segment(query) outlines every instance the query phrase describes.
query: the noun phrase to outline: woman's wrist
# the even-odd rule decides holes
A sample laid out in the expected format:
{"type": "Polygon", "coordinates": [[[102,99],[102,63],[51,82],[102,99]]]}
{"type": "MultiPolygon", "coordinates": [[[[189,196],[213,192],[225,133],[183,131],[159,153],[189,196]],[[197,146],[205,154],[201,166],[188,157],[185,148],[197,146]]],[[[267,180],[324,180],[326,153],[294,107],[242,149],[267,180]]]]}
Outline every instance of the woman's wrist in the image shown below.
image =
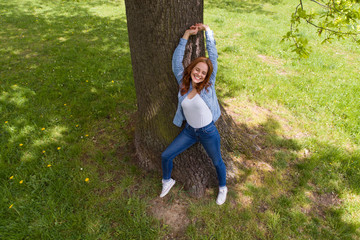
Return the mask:
{"type": "Polygon", "coordinates": [[[186,31],[183,36],[182,38],[188,40],[188,39],[190,35],[187,31],[186,31]]]}

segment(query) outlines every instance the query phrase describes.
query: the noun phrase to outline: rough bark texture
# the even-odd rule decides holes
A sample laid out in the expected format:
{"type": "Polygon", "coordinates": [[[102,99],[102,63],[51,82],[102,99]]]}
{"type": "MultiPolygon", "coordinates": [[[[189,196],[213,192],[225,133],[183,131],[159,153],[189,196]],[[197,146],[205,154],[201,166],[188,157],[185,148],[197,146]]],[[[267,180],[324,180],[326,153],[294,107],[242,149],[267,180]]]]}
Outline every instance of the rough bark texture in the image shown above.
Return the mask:
{"type": "MultiPolygon", "coordinates": [[[[190,0],[186,1],[174,0],[125,0],[130,48],[137,98],[138,109],[135,132],[135,144],[139,164],[146,169],[151,170],[155,169],[161,173],[161,154],[181,130],[172,123],[177,106],[178,85],[172,71],[171,61],[173,52],[184,32],[194,23],[203,22],[203,0],[190,0]]],[[[211,161],[200,144],[196,144],[175,158],[172,177],[179,182],[184,184],[186,189],[194,196],[199,197],[203,195],[206,187],[218,185],[216,173],[211,161]]],[[[236,168],[228,153],[236,146],[235,139],[231,137],[234,130],[234,124],[232,120],[222,109],[222,116],[216,123],[220,133],[222,142],[222,152],[224,161],[227,167],[229,181],[235,176],[236,168]]],[[[188,65],[193,58],[200,56],[205,56],[204,45],[204,34],[190,37],[185,56],[184,66],[188,65]]]]}

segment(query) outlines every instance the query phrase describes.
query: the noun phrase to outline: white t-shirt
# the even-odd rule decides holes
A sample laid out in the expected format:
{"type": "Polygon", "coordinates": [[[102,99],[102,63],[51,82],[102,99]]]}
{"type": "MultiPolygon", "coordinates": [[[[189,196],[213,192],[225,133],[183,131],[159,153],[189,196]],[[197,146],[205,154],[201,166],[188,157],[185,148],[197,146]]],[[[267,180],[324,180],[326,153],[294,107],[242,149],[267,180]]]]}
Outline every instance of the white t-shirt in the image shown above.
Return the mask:
{"type": "Polygon", "coordinates": [[[199,94],[196,94],[191,100],[187,97],[182,101],[181,105],[187,122],[191,127],[196,128],[201,128],[211,123],[213,118],[212,119],[212,114],[209,108],[199,94]]]}

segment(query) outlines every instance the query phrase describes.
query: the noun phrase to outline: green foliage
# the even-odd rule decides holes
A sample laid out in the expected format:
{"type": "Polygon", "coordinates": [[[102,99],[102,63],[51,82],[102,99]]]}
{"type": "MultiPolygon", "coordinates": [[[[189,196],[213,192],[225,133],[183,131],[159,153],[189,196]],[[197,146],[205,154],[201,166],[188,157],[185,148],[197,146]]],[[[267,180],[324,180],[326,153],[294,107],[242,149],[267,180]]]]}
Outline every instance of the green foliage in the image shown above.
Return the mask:
{"type": "Polygon", "coordinates": [[[308,39],[300,33],[299,26],[305,22],[315,28],[319,36],[325,36],[321,43],[325,43],[330,42],[335,39],[340,40],[340,39],[351,38],[359,44],[360,42],[359,36],[360,32],[360,5],[358,0],[325,0],[315,1],[311,0],[307,1],[300,0],[295,12],[291,16],[291,29],[283,36],[283,40],[289,40],[293,42],[293,51],[297,53],[301,57],[308,58],[311,49],[308,45],[308,39]]]}

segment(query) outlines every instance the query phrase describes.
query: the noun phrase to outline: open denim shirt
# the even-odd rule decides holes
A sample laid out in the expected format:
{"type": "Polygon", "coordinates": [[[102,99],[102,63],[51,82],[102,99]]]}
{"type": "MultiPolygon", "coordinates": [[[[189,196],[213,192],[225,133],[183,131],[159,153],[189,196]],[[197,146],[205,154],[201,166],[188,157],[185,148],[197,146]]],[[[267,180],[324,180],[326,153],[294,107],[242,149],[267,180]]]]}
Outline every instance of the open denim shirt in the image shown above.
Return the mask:
{"type": "MultiPolygon", "coordinates": [[[[221,114],[220,108],[216,94],[215,88],[215,84],[217,69],[218,68],[217,61],[218,56],[216,47],[216,43],[213,34],[213,30],[209,30],[205,32],[206,36],[206,46],[208,54],[213,66],[213,71],[210,77],[210,85],[206,91],[205,87],[200,93],[200,95],[211,111],[212,113],[214,123],[217,121],[221,114]]],[[[183,63],[182,65],[185,49],[187,43],[186,39],[181,38],[179,44],[175,50],[173,55],[172,62],[172,69],[174,73],[179,85],[181,85],[184,70],[183,63]]],[[[188,92],[182,96],[179,90],[178,95],[178,105],[176,113],[173,122],[176,126],[180,127],[185,119],[181,103],[187,96],[191,92],[192,88],[192,84],[190,84],[190,88],[188,92]]]]}

